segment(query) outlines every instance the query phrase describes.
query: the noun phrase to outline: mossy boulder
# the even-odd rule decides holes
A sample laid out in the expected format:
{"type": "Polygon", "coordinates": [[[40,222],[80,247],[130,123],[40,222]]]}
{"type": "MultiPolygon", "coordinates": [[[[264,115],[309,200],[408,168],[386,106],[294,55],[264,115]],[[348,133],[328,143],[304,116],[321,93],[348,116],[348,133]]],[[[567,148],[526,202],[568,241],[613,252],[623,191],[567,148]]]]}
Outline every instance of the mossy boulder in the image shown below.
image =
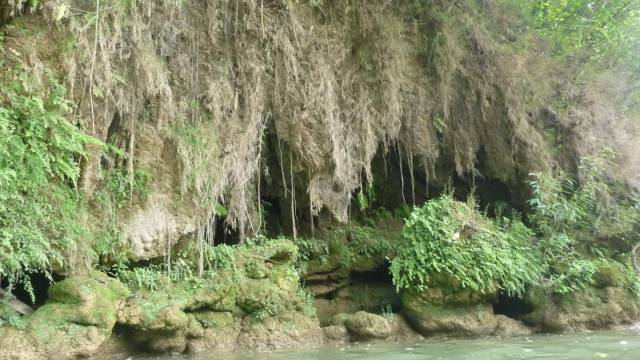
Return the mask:
{"type": "Polygon", "coordinates": [[[333,292],[334,294],[331,299],[321,298],[316,298],[317,315],[320,320],[321,324],[326,325],[330,323],[333,316],[339,313],[353,313],[358,311],[377,312],[386,307],[396,308],[400,308],[400,300],[395,288],[392,284],[381,281],[372,281],[362,282],[351,279],[345,285],[333,292]]]}
{"type": "Polygon", "coordinates": [[[264,319],[259,319],[252,316],[245,317],[241,323],[241,330],[237,340],[237,344],[241,349],[264,350],[284,349],[293,347],[319,345],[323,343],[324,339],[323,334],[317,319],[296,311],[286,311],[264,319]]]}
{"type": "Polygon", "coordinates": [[[322,328],[323,333],[325,338],[327,342],[332,343],[342,343],[350,341],[350,335],[345,325],[331,325],[322,328]]]}
{"type": "Polygon", "coordinates": [[[0,350],[2,351],[0,358],[10,360],[35,359],[46,359],[47,355],[44,348],[38,346],[30,334],[11,326],[0,326],[0,350]]]}
{"type": "Polygon", "coordinates": [[[423,292],[404,292],[401,297],[403,312],[405,316],[414,327],[424,336],[434,336],[438,335],[460,337],[473,337],[494,335],[505,336],[514,336],[531,333],[526,327],[517,321],[501,315],[495,315],[490,301],[491,295],[475,294],[471,291],[451,292],[436,288],[431,288],[423,292]]]}
{"type": "Polygon", "coordinates": [[[596,286],[600,288],[613,287],[623,287],[626,282],[626,270],[622,264],[615,262],[611,262],[599,266],[595,275],[594,278],[596,286]]]}
{"type": "Polygon", "coordinates": [[[296,344],[317,342],[322,336],[317,318],[304,312],[305,305],[299,291],[299,278],[293,267],[298,252],[291,242],[279,240],[260,245],[242,247],[234,254],[232,266],[197,281],[176,281],[156,290],[139,290],[126,303],[117,321],[131,332],[139,345],[153,352],[181,353],[187,350],[197,351],[214,348],[218,350],[234,350],[239,346],[248,349],[260,349],[281,348],[296,344]],[[244,337],[246,333],[253,334],[254,338],[244,337]]]}
{"type": "Polygon", "coordinates": [[[14,347],[14,351],[18,352],[18,358],[23,358],[23,351],[27,354],[41,352],[52,358],[61,359],[92,356],[109,337],[116,322],[118,310],[128,294],[127,288],[117,280],[110,278],[101,272],[92,272],[87,275],[72,276],[51,286],[48,293],[49,299],[46,304],[35,311],[32,315],[27,318],[24,331],[13,331],[3,336],[5,342],[20,344],[20,347],[14,347]],[[15,336],[21,337],[20,341],[10,340],[15,336]]]}
{"type": "Polygon", "coordinates": [[[247,277],[253,279],[261,279],[266,278],[269,274],[269,269],[267,265],[262,261],[254,260],[245,264],[245,272],[247,277]]]}
{"type": "Polygon", "coordinates": [[[502,337],[526,336],[532,334],[532,330],[521,322],[503,315],[496,315],[497,321],[497,325],[492,335],[502,337]]]}
{"type": "Polygon", "coordinates": [[[395,334],[399,328],[393,318],[388,318],[383,316],[362,311],[360,311],[353,314],[349,314],[341,318],[339,315],[336,321],[341,322],[347,329],[354,339],[359,340],[381,339],[385,339],[395,334]]]}
{"type": "MultiPolygon", "coordinates": [[[[563,295],[555,293],[551,289],[538,286],[532,288],[526,293],[525,300],[534,310],[525,317],[525,321],[541,330],[554,332],[608,329],[623,325],[629,325],[640,318],[640,304],[638,299],[625,288],[612,286],[600,288],[605,281],[601,279],[596,286],[590,286],[570,294],[563,295]]],[[[616,280],[607,269],[606,283],[612,280],[616,280]]]]}

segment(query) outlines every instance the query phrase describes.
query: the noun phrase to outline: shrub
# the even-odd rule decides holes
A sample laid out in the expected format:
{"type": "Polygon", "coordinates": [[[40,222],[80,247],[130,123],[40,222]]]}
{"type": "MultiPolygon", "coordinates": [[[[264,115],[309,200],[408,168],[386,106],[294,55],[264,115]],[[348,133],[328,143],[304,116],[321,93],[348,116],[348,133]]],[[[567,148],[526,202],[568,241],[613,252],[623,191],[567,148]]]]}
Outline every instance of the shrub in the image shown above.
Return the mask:
{"type": "MultiPolygon", "coordinates": [[[[613,166],[614,154],[607,148],[596,155],[582,158],[580,162],[580,181],[575,180],[568,174],[561,172],[554,174],[537,173],[532,175],[533,179],[529,182],[534,196],[528,201],[534,212],[528,217],[540,236],[540,248],[543,262],[547,268],[546,275],[554,292],[563,295],[582,289],[593,284],[596,271],[600,265],[616,262],[610,258],[612,254],[605,254],[597,250],[597,245],[605,244],[607,248],[612,248],[611,240],[616,240],[623,248],[613,249],[609,252],[624,251],[638,240],[637,230],[640,225],[640,212],[637,207],[637,200],[634,195],[618,191],[615,186],[607,181],[606,169],[613,166]]],[[[632,277],[628,276],[629,289],[633,294],[638,290],[633,284],[632,277]]]]}
{"type": "Polygon", "coordinates": [[[444,195],[439,198],[428,202],[422,207],[415,209],[407,220],[403,233],[403,243],[391,265],[393,280],[398,289],[410,289],[423,290],[429,287],[438,285],[442,278],[450,279],[451,283],[446,285],[461,288],[468,288],[481,292],[492,292],[500,290],[510,294],[521,294],[525,289],[526,285],[537,280],[542,270],[537,251],[529,242],[532,237],[531,231],[518,221],[505,220],[502,224],[497,224],[482,216],[477,210],[475,204],[463,203],[454,200],[451,195],[444,195]]]}
{"type": "Polygon", "coordinates": [[[78,239],[87,236],[87,230],[77,220],[78,209],[82,199],[74,188],[80,172],[78,161],[85,153],[85,144],[90,143],[100,144],[97,140],[83,133],[79,128],[64,117],[70,112],[70,105],[65,99],[65,92],[52,75],[46,72],[40,89],[35,87],[38,81],[18,65],[0,62],[5,72],[0,75],[3,84],[0,88],[0,278],[8,279],[10,283],[23,282],[30,289],[26,274],[34,272],[49,273],[52,265],[63,266],[67,263],[65,254],[75,248],[78,239]]]}

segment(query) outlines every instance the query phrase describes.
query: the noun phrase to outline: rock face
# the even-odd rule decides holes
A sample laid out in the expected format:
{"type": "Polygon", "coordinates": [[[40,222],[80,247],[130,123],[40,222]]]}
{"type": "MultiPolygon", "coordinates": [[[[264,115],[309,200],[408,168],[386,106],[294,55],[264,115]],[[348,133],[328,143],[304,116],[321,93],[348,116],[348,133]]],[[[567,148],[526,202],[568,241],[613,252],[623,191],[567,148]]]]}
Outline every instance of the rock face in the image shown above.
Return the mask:
{"type": "Polygon", "coordinates": [[[299,278],[293,270],[292,265],[296,258],[296,247],[288,241],[273,241],[264,246],[237,253],[232,267],[209,279],[203,279],[196,283],[185,281],[172,284],[170,289],[158,291],[143,290],[127,301],[117,321],[131,332],[133,339],[150,351],[157,352],[181,353],[187,350],[196,351],[211,348],[218,350],[254,349],[259,350],[286,348],[303,345],[322,343],[323,338],[319,323],[310,306],[300,296],[299,278]]]}
{"type": "Polygon", "coordinates": [[[394,318],[386,318],[386,317],[362,311],[360,311],[350,315],[342,314],[336,316],[338,324],[340,321],[354,338],[358,340],[385,339],[391,336],[397,332],[399,328],[398,324],[394,320],[394,318]]]}
{"type": "Polygon", "coordinates": [[[605,286],[612,284],[608,281],[598,281],[594,287],[589,287],[566,296],[551,293],[550,291],[539,287],[533,288],[526,294],[526,299],[535,310],[526,316],[525,320],[543,331],[577,331],[613,328],[624,325],[630,325],[640,317],[640,309],[637,299],[624,288],[615,286],[605,286]]]}
{"type": "Polygon", "coordinates": [[[326,326],[330,324],[334,316],[340,313],[354,313],[360,311],[378,313],[381,309],[390,307],[396,310],[400,305],[400,300],[387,269],[388,259],[394,256],[394,244],[400,237],[403,224],[401,219],[391,218],[377,223],[375,227],[359,233],[353,233],[348,230],[341,229],[321,240],[327,242],[327,254],[315,254],[307,264],[306,273],[303,278],[305,285],[314,293],[318,317],[322,325],[326,326]]]}
{"type": "Polygon", "coordinates": [[[402,295],[403,312],[412,325],[424,336],[433,336],[442,335],[460,337],[471,337],[495,335],[500,336],[515,336],[531,334],[531,330],[515,320],[502,315],[494,314],[491,303],[491,295],[481,294],[468,290],[462,290],[454,292],[447,292],[440,288],[432,288],[420,293],[406,291],[402,295]]]}
{"type": "Polygon", "coordinates": [[[5,351],[4,356],[17,359],[49,357],[59,359],[93,356],[104,341],[109,338],[116,321],[118,310],[128,294],[127,288],[119,282],[97,271],[85,276],[73,276],[51,286],[48,292],[49,301],[27,318],[24,330],[9,328],[0,328],[0,347],[5,351]]]}
{"type": "Polygon", "coordinates": [[[356,341],[381,340],[388,340],[403,341],[414,340],[420,336],[414,332],[401,315],[395,314],[379,315],[362,311],[350,314],[342,313],[336,315],[332,318],[331,325],[323,328],[327,342],[341,342],[356,341]]]}

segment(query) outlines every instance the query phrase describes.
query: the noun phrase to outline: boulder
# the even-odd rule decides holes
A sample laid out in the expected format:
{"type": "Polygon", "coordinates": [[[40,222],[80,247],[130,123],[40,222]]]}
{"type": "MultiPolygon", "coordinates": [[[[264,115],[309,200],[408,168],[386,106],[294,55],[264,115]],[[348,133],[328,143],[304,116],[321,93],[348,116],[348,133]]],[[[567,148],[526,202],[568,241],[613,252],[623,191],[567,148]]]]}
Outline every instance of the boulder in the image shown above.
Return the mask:
{"type": "Polygon", "coordinates": [[[492,335],[502,337],[508,337],[527,336],[532,334],[532,330],[519,321],[516,320],[503,315],[496,315],[497,321],[497,325],[492,335]]]}
{"type": "Polygon", "coordinates": [[[51,286],[48,291],[49,301],[26,319],[24,330],[3,328],[0,344],[2,349],[10,349],[7,358],[40,358],[38,354],[55,359],[68,359],[93,356],[102,344],[111,336],[112,329],[116,322],[118,310],[128,294],[128,290],[124,285],[100,272],[92,272],[87,275],[72,276],[51,286]]]}
{"type": "MultiPolygon", "coordinates": [[[[539,286],[529,289],[524,299],[534,310],[525,317],[525,321],[545,331],[557,332],[564,331],[575,331],[608,329],[631,324],[640,317],[640,306],[637,298],[624,288],[611,286],[602,288],[595,287],[588,287],[568,295],[555,294],[551,290],[539,286]]],[[[597,282],[601,285],[616,280],[607,276],[606,281],[601,278],[597,282]]]]}
{"type": "Polygon", "coordinates": [[[468,290],[461,291],[457,293],[436,288],[432,288],[422,292],[404,292],[401,297],[404,315],[414,327],[424,336],[430,336],[441,335],[459,337],[474,337],[494,335],[499,336],[516,336],[530,334],[530,330],[519,322],[502,315],[495,315],[490,301],[492,296],[478,293],[468,290]]]}
{"type": "Polygon", "coordinates": [[[350,336],[347,328],[343,325],[333,325],[327,326],[322,328],[323,333],[325,338],[327,342],[331,343],[335,342],[342,343],[350,341],[350,336]]]}
{"type": "Polygon", "coordinates": [[[274,241],[261,246],[243,248],[234,255],[234,265],[213,277],[202,279],[196,284],[189,281],[177,281],[157,290],[139,290],[126,303],[118,318],[118,322],[131,332],[139,345],[152,352],[177,353],[210,349],[225,351],[244,349],[277,349],[302,345],[322,343],[323,338],[317,317],[309,311],[309,306],[301,295],[299,279],[291,267],[296,258],[296,248],[289,241],[274,241]]]}
{"type": "Polygon", "coordinates": [[[360,340],[381,339],[385,339],[393,335],[398,331],[398,326],[393,319],[394,318],[389,319],[386,317],[362,311],[359,311],[348,316],[343,322],[345,326],[354,339],[360,340]]]}

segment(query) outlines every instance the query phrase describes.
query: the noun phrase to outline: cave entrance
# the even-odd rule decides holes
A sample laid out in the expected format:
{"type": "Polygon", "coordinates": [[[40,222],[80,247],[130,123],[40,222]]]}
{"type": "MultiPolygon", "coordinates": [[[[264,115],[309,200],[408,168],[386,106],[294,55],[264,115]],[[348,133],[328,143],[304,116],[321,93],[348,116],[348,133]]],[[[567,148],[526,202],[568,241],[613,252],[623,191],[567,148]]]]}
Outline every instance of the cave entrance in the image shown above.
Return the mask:
{"type": "Polygon", "coordinates": [[[526,315],[530,313],[534,310],[532,306],[527,302],[523,298],[515,296],[511,296],[504,293],[499,293],[496,299],[493,304],[493,310],[495,314],[500,314],[514,319],[521,320],[526,315]]]}
{"type": "MultiPolygon", "coordinates": [[[[220,216],[216,216],[208,225],[211,229],[214,237],[211,243],[215,246],[222,245],[236,245],[240,243],[240,238],[239,231],[230,226],[226,223],[225,218],[220,216]]],[[[209,231],[205,232],[209,234],[209,231]]]]}
{"type": "MultiPolygon", "coordinates": [[[[51,275],[51,279],[45,274],[41,272],[28,274],[28,276],[35,300],[32,298],[30,293],[23,284],[19,284],[13,287],[11,293],[16,299],[33,308],[36,308],[44,304],[48,298],[47,292],[50,286],[54,283],[63,280],[65,277],[55,274],[55,273],[51,275]]],[[[4,291],[11,285],[4,279],[0,281],[0,288],[4,291]]]]}
{"type": "Polygon", "coordinates": [[[352,272],[349,279],[352,290],[351,297],[359,308],[358,310],[362,310],[374,313],[381,313],[385,311],[399,312],[400,308],[400,298],[393,283],[392,277],[389,271],[390,263],[386,262],[384,265],[370,271],[361,272],[357,271],[352,272]]]}
{"type": "Polygon", "coordinates": [[[303,285],[314,293],[317,314],[321,324],[325,326],[330,325],[334,316],[340,313],[354,313],[360,311],[381,314],[400,311],[401,305],[400,298],[396,290],[389,272],[389,263],[385,263],[373,269],[361,270],[353,270],[347,273],[337,270],[328,272],[309,274],[304,279],[303,285]]]}

